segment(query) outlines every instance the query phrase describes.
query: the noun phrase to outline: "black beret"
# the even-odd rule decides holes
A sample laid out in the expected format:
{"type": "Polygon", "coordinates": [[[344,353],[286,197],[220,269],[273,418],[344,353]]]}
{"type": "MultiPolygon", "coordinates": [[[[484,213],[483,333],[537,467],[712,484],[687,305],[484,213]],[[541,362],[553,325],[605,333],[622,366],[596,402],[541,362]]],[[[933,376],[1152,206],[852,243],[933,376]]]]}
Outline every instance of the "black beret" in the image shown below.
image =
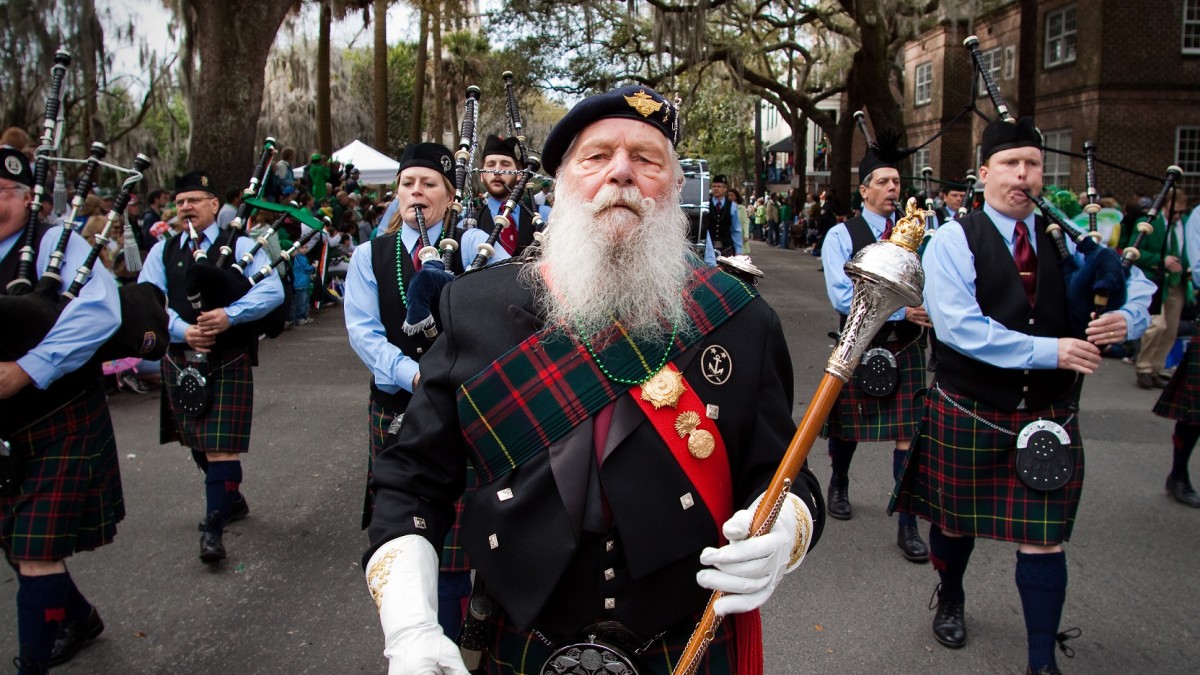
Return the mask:
{"type": "Polygon", "coordinates": [[[1015,123],[998,120],[989,123],[983,133],[981,143],[981,162],[986,162],[994,153],[1005,150],[1023,147],[1034,147],[1042,150],[1043,144],[1042,134],[1035,125],[1032,117],[1023,117],[1015,123]]]}
{"type": "Polygon", "coordinates": [[[515,161],[519,161],[517,150],[517,139],[514,137],[503,139],[495,135],[489,135],[486,139],[481,157],[485,157],[492,155],[496,155],[505,156],[511,158],[515,161]]]}
{"type": "Polygon", "coordinates": [[[624,118],[642,121],[658,129],[674,145],[679,141],[679,112],[676,106],[651,89],[642,85],[628,85],[605,93],[589,97],[574,106],[553,128],[546,139],[541,158],[544,170],[552,175],[556,174],[565,153],[578,134],[591,124],[601,119],[614,118],[624,118]]]}
{"type": "Polygon", "coordinates": [[[723,174],[717,174],[712,178],[711,183],[715,184],[717,183],[726,184],[727,186],[728,182],[727,177],[723,174]]]}
{"type": "Polygon", "coordinates": [[[455,185],[455,164],[453,156],[449,149],[438,143],[423,142],[407,145],[401,158],[397,175],[412,167],[419,167],[431,169],[440,173],[445,176],[451,185],[455,185]]]}
{"type": "Polygon", "coordinates": [[[34,183],[34,177],[26,156],[20,150],[4,145],[0,150],[0,177],[24,184],[28,187],[32,187],[34,183]]]}
{"type": "Polygon", "coordinates": [[[182,193],[196,191],[206,192],[217,198],[217,192],[207,172],[203,170],[196,170],[182,176],[176,177],[174,194],[177,196],[182,193]]]}

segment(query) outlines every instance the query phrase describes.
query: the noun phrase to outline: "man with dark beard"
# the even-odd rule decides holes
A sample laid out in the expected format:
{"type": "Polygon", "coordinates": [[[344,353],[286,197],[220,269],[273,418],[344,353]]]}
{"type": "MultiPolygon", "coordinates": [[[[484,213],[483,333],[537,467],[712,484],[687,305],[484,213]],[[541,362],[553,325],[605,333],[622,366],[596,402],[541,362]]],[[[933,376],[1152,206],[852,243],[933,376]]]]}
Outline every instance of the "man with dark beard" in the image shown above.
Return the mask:
{"type": "MultiPolygon", "coordinates": [[[[486,241],[494,227],[494,217],[500,214],[505,203],[520,177],[516,172],[521,168],[518,164],[517,138],[502,139],[494,135],[488,135],[483,150],[483,170],[480,174],[488,196],[476,215],[477,227],[463,233],[461,249],[465,265],[469,265],[476,255],[478,245],[486,241]],[[489,170],[508,172],[495,174],[489,170]]],[[[522,253],[534,240],[533,213],[519,204],[511,216],[515,227],[508,227],[501,231],[496,240],[495,252],[489,261],[494,263],[522,253]]]]}
{"type": "Polygon", "coordinates": [[[687,221],[678,204],[683,175],[675,151],[679,111],[648,88],[629,86],[581,101],[550,133],[542,156],[546,170],[557,175],[556,202],[540,257],[519,258],[462,276],[444,289],[439,309],[444,333],[425,357],[404,425],[375,464],[376,507],[364,562],[368,584],[378,607],[392,673],[466,673],[462,658],[436,622],[437,551],[454,518],[453,502],[463,491],[468,460],[480,481],[464,504],[461,541],[477,568],[473,607],[494,607],[485,621],[470,627],[486,673],[538,672],[563,665],[561,647],[582,642],[602,659],[641,661],[638,673],[664,673],[676,662],[713,588],[727,592],[714,609],[737,617],[721,624],[699,669],[709,673],[761,673],[758,610],[784,574],[797,566],[820,534],[824,509],[816,479],[806,470],[800,475],[770,533],[746,538],[754,503],[765,489],[793,433],[791,364],[778,317],[751,287],[688,256],[687,221]]]}

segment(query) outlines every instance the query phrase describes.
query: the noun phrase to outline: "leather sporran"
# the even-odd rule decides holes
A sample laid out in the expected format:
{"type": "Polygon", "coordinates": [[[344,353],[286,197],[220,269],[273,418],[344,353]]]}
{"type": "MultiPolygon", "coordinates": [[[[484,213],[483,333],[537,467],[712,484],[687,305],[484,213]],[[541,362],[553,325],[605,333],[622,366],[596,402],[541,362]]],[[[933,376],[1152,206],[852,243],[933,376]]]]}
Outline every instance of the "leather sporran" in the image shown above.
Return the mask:
{"type": "Polygon", "coordinates": [[[176,402],[182,412],[189,417],[198,417],[204,415],[207,411],[211,401],[211,389],[207,382],[208,362],[205,354],[188,352],[187,366],[180,370],[177,383],[176,402]]]}
{"type": "Polygon", "coordinates": [[[868,395],[875,397],[885,397],[891,394],[896,390],[899,380],[898,361],[892,352],[884,348],[877,347],[866,352],[861,359],[859,365],[854,372],[854,376],[861,390],[868,395]]]}
{"type": "Polygon", "coordinates": [[[1029,488],[1041,492],[1050,492],[1065,486],[1072,478],[1075,472],[1075,462],[1071,447],[1069,434],[1061,425],[1049,420],[1038,420],[1023,427],[1017,437],[1017,446],[1014,455],[1014,467],[1020,480],[1029,488]]]}

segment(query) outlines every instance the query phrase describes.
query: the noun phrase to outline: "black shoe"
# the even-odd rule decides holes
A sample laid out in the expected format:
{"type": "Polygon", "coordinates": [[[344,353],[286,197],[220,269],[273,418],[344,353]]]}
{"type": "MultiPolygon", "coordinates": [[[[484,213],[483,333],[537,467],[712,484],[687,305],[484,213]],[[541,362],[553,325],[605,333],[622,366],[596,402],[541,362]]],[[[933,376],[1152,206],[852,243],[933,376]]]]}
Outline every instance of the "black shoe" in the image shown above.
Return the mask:
{"type": "MultiPolygon", "coordinates": [[[[225,522],[226,525],[243,520],[249,515],[250,511],[246,499],[239,492],[236,500],[231,508],[231,511],[225,522]]],[[[200,520],[198,526],[198,531],[205,532],[205,520],[200,520]]]]}
{"type": "Polygon", "coordinates": [[[1176,480],[1168,476],[1166,483],[1166,489],[1170,496],[1176,501],[1182,504],[1195,508],[1200,508],[1200,497],[1187,479],[1176,480]]]}
{"type": "Polygon", "coordinates": [[[952,602],[946,600],[941,597],[941,585],[939,584],[934,595],[937,599],[936,607],[933,606],[931,597],[931,609],[936,608],[935,616],[932,623],[932,628],[935,639],[942,645],[951,649],[959,649],[965,645],[967,638],[967,631],[965,625],[965,605],[964,601],[952,602]]]}
{"type": "Polygon", "coordinates": [[[1026,671],[1027,675],[1062,675],[1061,671],[1054,665],[1047,665],[1035,670],[1028,666],[1026,671]]]}
{"type": "Polygon", "coordinates": [[[1154,388],[1155,380],[1153,373],[1142,373],[1140,372],[1136,374],[1136,387],[1143,389],[1149,389],[1154,388]]]}
{"type": "Polygon", "coordinates": [[[835,519],[844,520],[848,520],[852,518],[852,511],[850,503],[848,499],[848,486],[842,485],[831,479],[828,493],[827,506],[828,514],[835,519]]]}
{"type": "Polygon", "coordinates": [[[104,625],[94,605],[85,619],[65,622],[60,625],[48,662],[50,667],[56,667],[72,659],[80,649],[100,635],[104,629],[104,625]]]}
{"type": "Polygon", "coordinates": [[[1166,375],[1160,374],[1156,374],[1153,380],[1153,384],[1154,388],[1165,389],[1169,384],[1171,380],[1171,377],[1166,375]]]}
{"type": "Polygon", "coordinates": [[[920,536],[919,528],[915,525],[901,525],[898,530],[897,537],[897,545],[902,551],[905,558],[913,563],[924,563],[928,561],[929,553],[927,546],[920,536]]]}
{"type": "Polygon", "coordinates": [[[219,519],[219,513],[213,512],[208,517],[207,522],[214,526],[206,527],[200,538],[200,558],[204,563],[213,564],[219,562],[227,557],[223,543],[221,530],[215,526],[219,519]]]}
{"type": "Polygon", "coordinates": [[[14,657],[12,664],[16,667],[18,675],[47,675],[49,672],[49,667],[46,663],[37,664],[24,660],[18,657],[14,657]]]}

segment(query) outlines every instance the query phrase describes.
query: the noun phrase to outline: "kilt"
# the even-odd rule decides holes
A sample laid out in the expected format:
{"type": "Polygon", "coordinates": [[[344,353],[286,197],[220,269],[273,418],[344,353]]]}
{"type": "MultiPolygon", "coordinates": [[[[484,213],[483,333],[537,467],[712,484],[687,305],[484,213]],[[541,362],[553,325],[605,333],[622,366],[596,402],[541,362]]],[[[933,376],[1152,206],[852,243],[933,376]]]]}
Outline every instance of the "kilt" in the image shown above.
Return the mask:
{"type": "Polygon", "coordinates": [[[1056,491],[1040,492],[1026,487],[1017,476],[1014,466],[1016,438],[987,427],[947,402],[934,388],[926,395],[925,412],[889,504],[889,513],[896,511],[912,513],[925,518],[945,530],[964,535],[1043,546],[1055,545],[1069,540],[1080,499],[1084,474],[1084,457],[1077,417],[1066,424],[1069,414],[1062,403],[1037,411],[1003,412],[955,394],[945,393],[965,408],[999,427],[1015,432],[1037,419],[1049,419],[1063,424],[1070,437],[1077,470],[1069,483],[1056,491]]]}
{"type": "MultiPolygon", "coordinates": [[[[361,525],[364,530],[369,525],[374,506],[375,491],[372,486],[374,461],[383,450],[387,440],[389,427],[398,413],[381,404],[372,394],[369,405],[369,442],[370,452],[368,458],[367,476],[361,525]]],[[[463,501],[461,497],[455,504],[456,517],[455,524],[448,533],[444,542],[439,570],[443,572],[470,572],[470,566],[466,551],[459,541],[461,515],[463,508],[463,501]]],[[[474,472],[468,468],[467,485],[474,485],[474,472]]]]}
{"type": "Polygon", "coordinates": [[[14,456],[26,460],[26,474],[20,492],[12,497],[0,499],[0,542],[10,562],[63,560],[75,552],[92,550],[111,542],[125,513],[115,438],[104,392],[98,380],[69,402],[10,438],[14,456]]]}
{"type": "MultiPolygon", "coordinates": [[[[556,648],[551,646],[538,634],[531,631],[519,631],[506,621],[504,614],[500,613],[493,639],[482,661],[480,671],[488,675],[541,675],[541,667],[556,648]]],[[[653,641],[638,657],[646,668],[640,675],[670,675],[701,617],[697,615],[687,621],[681,622],[653,641]]],[[[732,619],[728,617],[718,624],[715,635],[696,671],[697,675],[723,675],[732,673],[736,650],[732,619]]]]}
{"type": "Polygon", "coordinates": [[[883,345],[895,354],[899,373],[896,389],[891,395],[884,397],[873,397],[862,391],[854,377],[844,385],[822,431],[822,437],[862,442],[907,440],[911,438],[920,419],[921,407],[916,395],[925,385],[926,362],[923,339],[896,350],[897,344],[891,343],[883,345]]]}
{"type": "Polygon", "coordinates": [[[160,443],[178,442],[195,451],[209,453],[245,453],[249,449],[253,408],[253,378],[251,358],[246,351],[230,351],[220,355],[211,362],[206,376],[211,398],[208,410],[201,417],[190,417],[176,407],[179,373],[188,366],[173,348],[162,360],[163,403],[160,421],[160,443]]]}
{"type": "Polygon", "coordinates": [[[1200,424],[1200,331],[1193,333],[1182,361],[1176,369],[1173,376],[1153,408],[1154,415],[1194,424],[1200,424]]]}

